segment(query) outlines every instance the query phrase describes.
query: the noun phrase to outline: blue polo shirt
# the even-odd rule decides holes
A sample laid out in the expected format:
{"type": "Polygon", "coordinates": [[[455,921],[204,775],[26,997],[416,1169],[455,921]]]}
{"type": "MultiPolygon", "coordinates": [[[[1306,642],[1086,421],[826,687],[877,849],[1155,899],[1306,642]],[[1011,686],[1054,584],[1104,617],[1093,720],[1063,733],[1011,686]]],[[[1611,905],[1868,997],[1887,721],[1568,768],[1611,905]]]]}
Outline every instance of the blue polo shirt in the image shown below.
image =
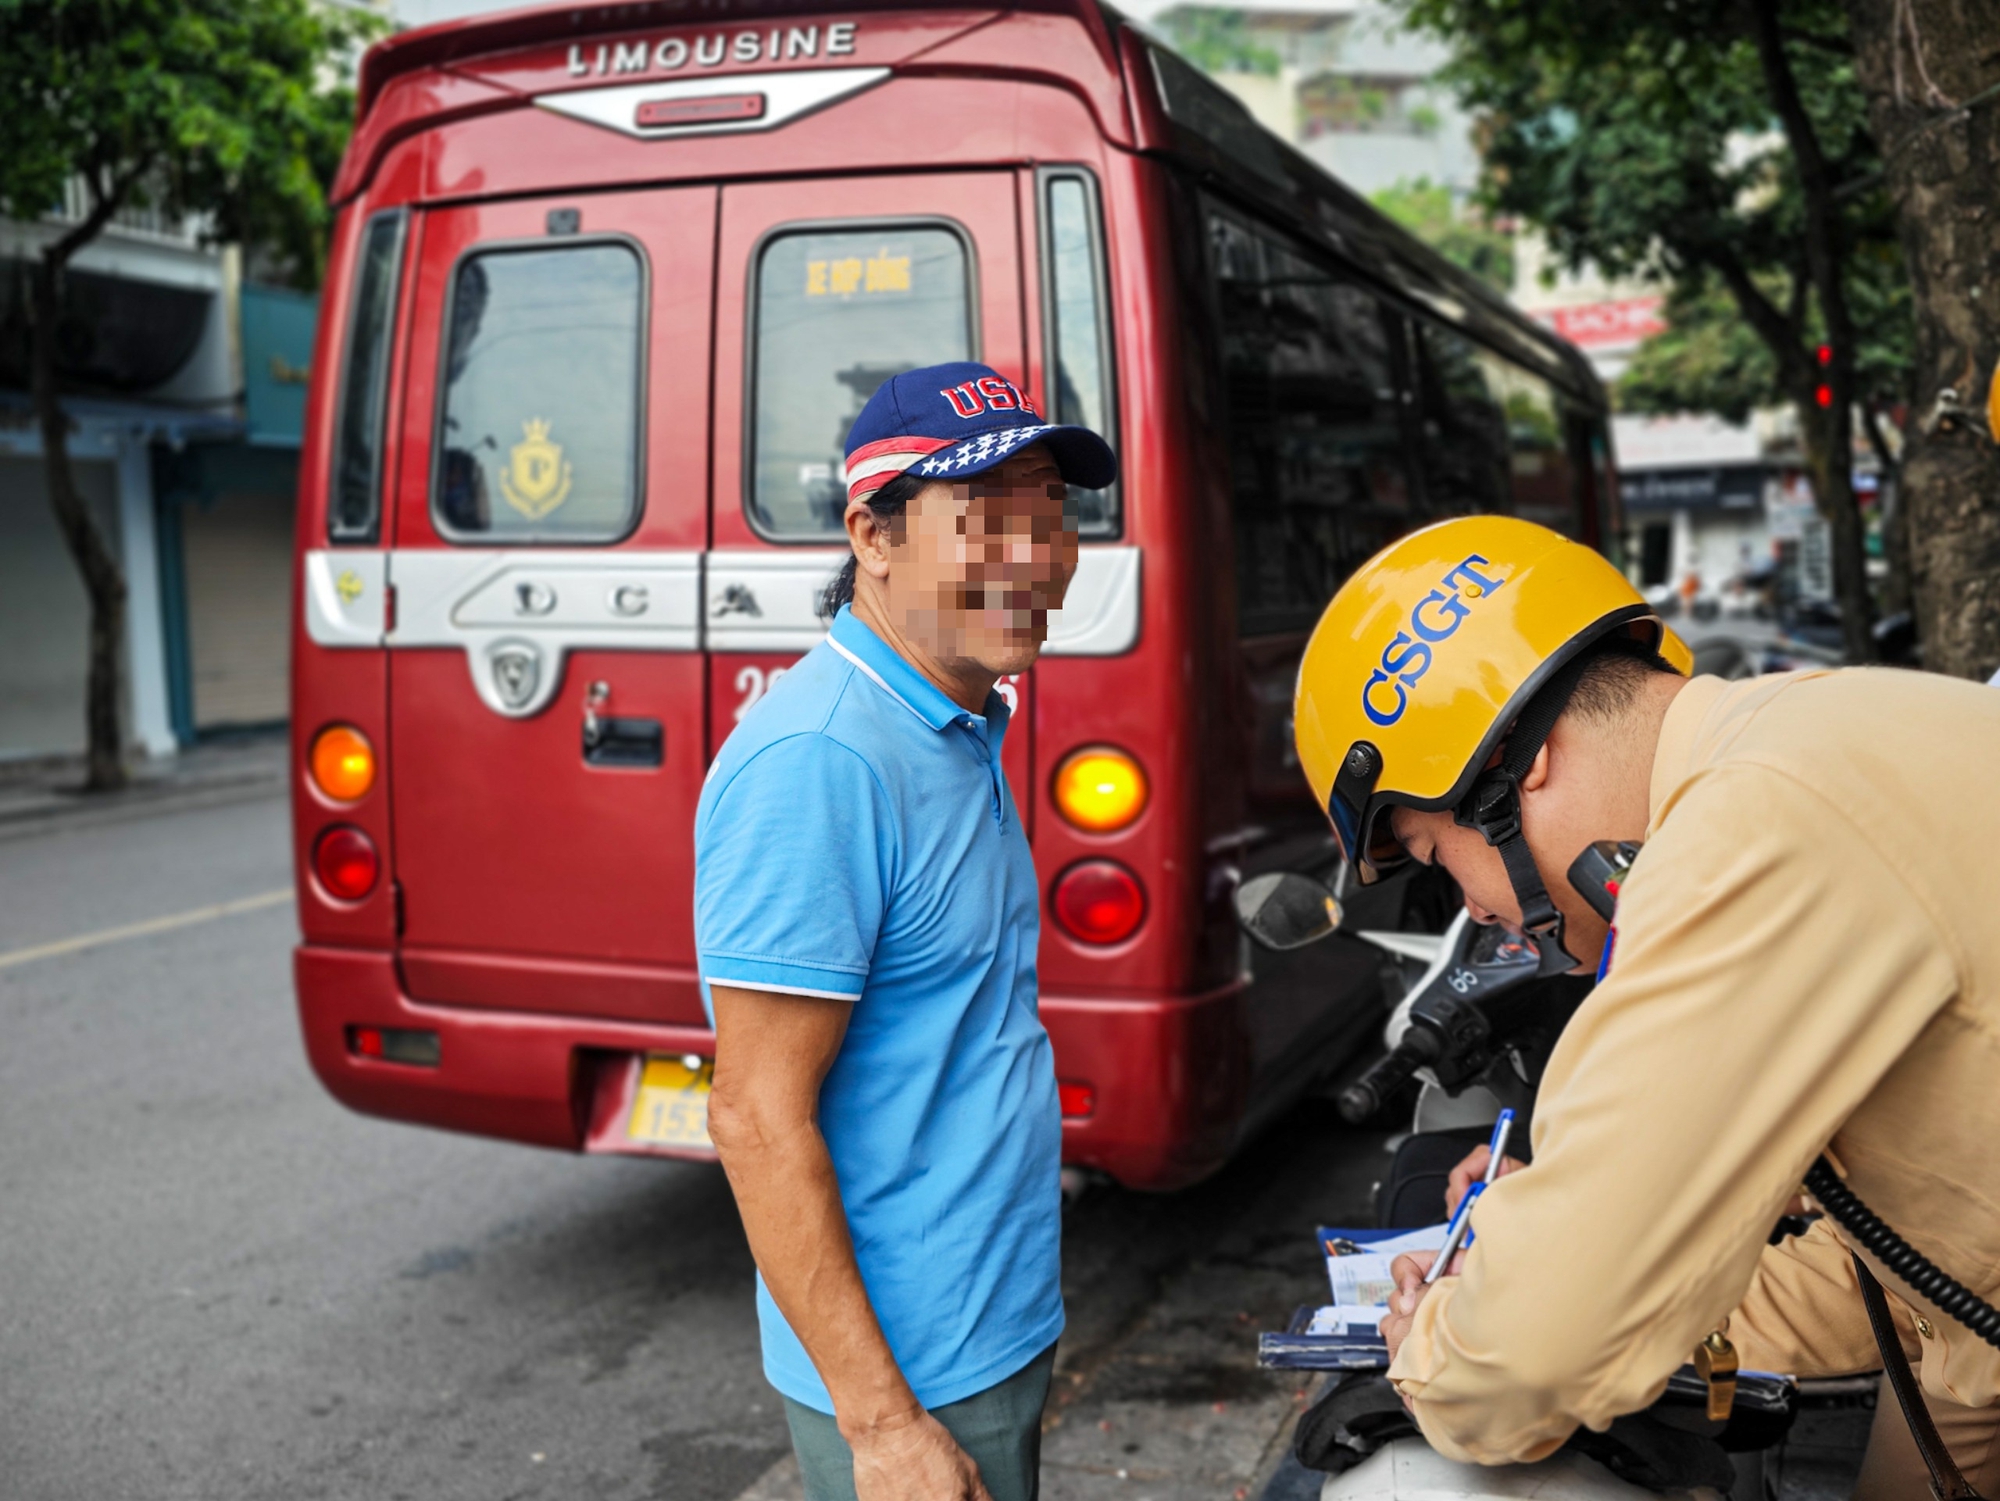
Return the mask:
{"type": "MultiPolygon", "coordinates": [[[[1037,1015],[1038,888],[1031,853],[1000,766],[1009,710],[996,692],[980,716],[958,707],[844,607],[828,636],[764,695],[726,742],[709,774],[696,817],[696,935],[704,982],[853,1002],[849,1028],[820,1094],[820,1124],[838,1180],[862,1279],[894,1357],[927,1409],[968,1397],[1016,1373],[1060,1335],[1060,1116],[1050,1043],[1037,1015]]],[[[829,1393],[759,1277],[758,1300],[766,1376],[782,1394],[831,1414],[829,1393]]]]}

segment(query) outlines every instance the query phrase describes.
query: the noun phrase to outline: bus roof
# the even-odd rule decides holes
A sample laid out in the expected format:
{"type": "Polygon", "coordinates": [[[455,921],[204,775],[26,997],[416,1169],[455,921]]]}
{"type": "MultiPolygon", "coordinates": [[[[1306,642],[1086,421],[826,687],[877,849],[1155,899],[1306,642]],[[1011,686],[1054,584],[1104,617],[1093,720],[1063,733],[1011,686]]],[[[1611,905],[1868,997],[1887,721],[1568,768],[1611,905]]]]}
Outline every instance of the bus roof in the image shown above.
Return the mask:
{"type": "Polygon", "coordinates": [[[431,67],[443,67],[472,56],[623,31],[670,25],[750,23],[786,16],[954,9],[1075,15],[1109,52],[1111,27],[1097,0],[1015,0],[1003,6],[954,6],[929,0],[691,0],[622,0],[618,3],[532,5],[519,9],[441,22],[393,35],[372,46],[361,61],[357,90],[357,116],[364,119],[387,83],[400,74],[431,67]]]}
{"type": "MultiPolygon", "coordinates": [[[[749,25],[791,16],[963,13],[974,26],[1016,14],[1068,16],[1082,23],[1111,80],[1129,99],[1141,149],[1178,159],[1198,172],[1218,191],[1278,216],[1402,300],[1459,326],[1501,352],[1536,365],[1594,408],[1604,406],[1603,390],[1580,351],[1522,313],[1506,296],[1422,243],[1300,151],[1259,125],[1239,101],[1173,52],[1128,27],[1120,13],[1096,0],[1014,0],[1003,7],[943,4],[933,0],[621,0],[617,3],[554,3],[449,21],[392,35],[367,50],[358,73],[356,139],[334,187],[336,201],[356,191],[386,140],[428,123],[417,117],[370,122],[369,115],[395,78],[424,70],[448,70],[499,54],[669,25],[749,25]]],[[[511,93],[461,71],[454,86],[474,110],[506,106],[511,93]]]]}

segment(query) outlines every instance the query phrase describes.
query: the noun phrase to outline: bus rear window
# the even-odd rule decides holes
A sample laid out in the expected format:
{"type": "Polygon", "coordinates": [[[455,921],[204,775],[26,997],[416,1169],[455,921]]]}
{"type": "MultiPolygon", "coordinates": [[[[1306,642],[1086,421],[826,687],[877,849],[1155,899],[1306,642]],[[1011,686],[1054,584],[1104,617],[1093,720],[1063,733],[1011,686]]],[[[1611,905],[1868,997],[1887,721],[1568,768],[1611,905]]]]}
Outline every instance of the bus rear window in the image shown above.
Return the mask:
{"type": "Polygon", "coordinates": [[[379,535],[383,413],[404,219],[400,211],[377,215],[366,226],[356,269],[336,420],[328,528],[330,540],[337,542],[371,542],[379,535]]]}
{"type": "Polygon", "coordinates": [[[945,227],[893,227],[781,234],[766,243],[757,266],[748,509],[753,526],[766,537],[792,542],[841,538],[846,496],[843,474],[846,434],[866,401],[885,380],[906,370],[975,357],[971,263],[962,237],[945,227]]]}
{"type": "Polygon", "coordinates": [[[629,532],[639,506],[641,351],[644,334],[643,271],[638,253],[625,243],[597,241],[552,248],[506,249],[471,254],[459,263],[451,285],[432,508],[440,529],[453,538],[484,541],[608,542],[629,532]]]}

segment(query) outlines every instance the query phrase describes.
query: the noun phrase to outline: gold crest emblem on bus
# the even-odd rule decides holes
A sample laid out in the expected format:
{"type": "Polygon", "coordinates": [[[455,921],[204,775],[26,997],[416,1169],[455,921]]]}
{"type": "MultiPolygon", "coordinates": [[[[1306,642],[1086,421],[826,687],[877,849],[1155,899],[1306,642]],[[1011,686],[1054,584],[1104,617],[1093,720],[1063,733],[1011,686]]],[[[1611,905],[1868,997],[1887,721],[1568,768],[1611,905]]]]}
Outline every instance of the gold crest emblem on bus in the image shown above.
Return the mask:
{"type": "Polygon", "coordinates": [[[562,447],[549,439],[550,422],[535,417],[524,422],[524,439],[511,448],[508,467],[500,476],[500,486],[508,503],[531,522],[545,517],[564,503],[572,486],[572,466],[564,459],[562,447]]]}

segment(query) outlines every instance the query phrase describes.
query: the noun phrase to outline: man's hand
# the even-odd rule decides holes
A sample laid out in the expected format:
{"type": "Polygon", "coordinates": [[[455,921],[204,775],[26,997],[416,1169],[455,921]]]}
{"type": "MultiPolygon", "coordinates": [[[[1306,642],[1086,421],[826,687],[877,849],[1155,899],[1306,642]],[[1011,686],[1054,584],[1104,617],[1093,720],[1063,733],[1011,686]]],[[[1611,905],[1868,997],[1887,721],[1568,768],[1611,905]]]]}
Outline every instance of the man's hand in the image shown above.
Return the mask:
{"type": "MultiPolygon", "coordinates": [[[[1430,1288],[1423,1280],[1439,1253],[1428,1250],[1407,1252],[1397,1257],[1390,1268],[1398,1290],[1389,1299],[1390,1312],[1379,1323],[1392,1364],[1411,1328],[1419,1304],[1430,1288]]],[[[1457,1275],[1463,1270],[1466,1253],[1462,1250],[1455,1254],[1446,1274],[1457,1275]]]]}
{"type": "MultiPolygon", "coordinates": [[[[1490,1159],[1490,1147],[1481,1143],[1450,1172],[1446,1192],[1447,1214],[1456,1213],[1459,1202],[1472,1184],[1483,1179],[1490,1159]]],[[[1527,1165],[1510,1156],[1503,1156],[1497,1177],[1503,1177],[1527,1165]]]]}
{"type": "Polygon", "coordinates": [[[918,1406],[906,1417],[880,1424],[850,1436],[857,1501],[992,1501],[974,1462],[958,1445],[948,1430],[932,1415],[918,1406]]]}

